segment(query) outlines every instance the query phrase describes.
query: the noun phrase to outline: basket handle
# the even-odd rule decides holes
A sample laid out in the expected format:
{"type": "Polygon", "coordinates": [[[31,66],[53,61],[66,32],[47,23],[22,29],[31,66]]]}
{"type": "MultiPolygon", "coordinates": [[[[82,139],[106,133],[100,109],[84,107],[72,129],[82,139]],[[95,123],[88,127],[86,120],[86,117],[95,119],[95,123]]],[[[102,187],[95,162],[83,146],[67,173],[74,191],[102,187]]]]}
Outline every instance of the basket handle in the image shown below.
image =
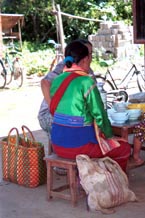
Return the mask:
{"type": "Polygon", "coordinates": [[[10,144],[10,138],[11,134],[15,129],[16,133],[16,140],[15,145],[18,146],[19,144],[19,133],[17,128],[15,127],[14,127],[11,129],[10,130],[8,134],[7,143],[10,144]]]}
{"type": "Polygon", "coordinates": [[[22,128],[23,135],[26,142],[28,139],[27,135],[25,131],[25,128],[27,130],[30,135],[32,141],[35,141],[35,139],[32,133],[28,127],[24,125],[23,124],[21,128],[22,128]]]}

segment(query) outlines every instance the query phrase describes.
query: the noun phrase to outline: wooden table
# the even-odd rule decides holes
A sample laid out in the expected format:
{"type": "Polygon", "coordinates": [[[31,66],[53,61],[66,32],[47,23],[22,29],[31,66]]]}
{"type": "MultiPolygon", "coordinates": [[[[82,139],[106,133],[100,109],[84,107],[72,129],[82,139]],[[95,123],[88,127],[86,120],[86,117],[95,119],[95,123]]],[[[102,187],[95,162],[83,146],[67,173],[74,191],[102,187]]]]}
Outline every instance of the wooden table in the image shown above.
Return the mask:
{"type": "MultiPolygon", "coordinates": [[[[134,122],[130,121],[126,122],[125,124],[121,124],[111,123],[112,129],[113,129],[113,133],[115,136],[119,136],[127,140],[128,142],[128,138],[129,134],[132,134],[133,132],[134,126],[142,121],[139,120],[134,122]]],[[[142,145],[141,150],[144,150],[145,152],[145,146],[144,146],[145,144],[143,144],[143,147],[142,145]]],[[[133,144],[130,145],[133,147],[133,144]]]]}
{"type": "Polygon", "coordinates": [[[113,131],[113,133],[115,136],[119,136],[127,140],[128,140],[128,135],[133,133],[134,126],[140,122],[141,121],[127,121],[126,123],[122,124],[113,123],[111,124],[113,131]]]}

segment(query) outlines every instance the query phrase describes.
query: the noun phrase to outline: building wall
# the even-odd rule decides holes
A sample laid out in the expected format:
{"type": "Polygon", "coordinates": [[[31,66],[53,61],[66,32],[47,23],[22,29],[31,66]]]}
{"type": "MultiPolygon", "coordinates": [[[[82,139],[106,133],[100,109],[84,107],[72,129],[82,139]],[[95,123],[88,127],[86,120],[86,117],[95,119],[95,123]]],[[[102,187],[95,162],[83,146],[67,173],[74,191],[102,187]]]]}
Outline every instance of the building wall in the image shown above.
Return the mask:
{"type": "Polygon", "coordinates": [[[133,50],[135,49],[136,45],[133,44],[133,28],[134,27],[125,25],[124,22],[120,21],[115,22],[109,21],[105,21],[101,23],[100,22],[100,27],[97,32],[97,33],[93,35],[89,35],[88,40],[92,43],[93,47],[93,51],[97,53],[99,52],[103,53],[105,59],[106,58],[107,60],[107,57],[105,57],[105,51],[110,51],[112,52],[114,57],[117,58],[123,58],[127,56],[132,55],[133,50]]]}

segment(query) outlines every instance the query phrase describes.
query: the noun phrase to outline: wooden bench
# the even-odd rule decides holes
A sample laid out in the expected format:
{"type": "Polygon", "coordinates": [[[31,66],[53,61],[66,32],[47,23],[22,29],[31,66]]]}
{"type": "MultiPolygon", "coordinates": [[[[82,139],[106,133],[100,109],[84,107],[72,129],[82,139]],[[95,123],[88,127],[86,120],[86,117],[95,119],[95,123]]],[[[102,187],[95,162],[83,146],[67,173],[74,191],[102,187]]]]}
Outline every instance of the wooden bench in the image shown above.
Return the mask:
{"type": "Polygon", "coordinates": [[[54,197],[59,197],[57,198],[65,199],[71,201],[72,205],[75,206],[76,206],[79,197],[85,196],[83,191],[82,194],[78,193],[77,171],[77,165],[75,160],[66,159],[58,157],[56,154],[52,154],[47,156],[43,159],[46,161],[47,169],[47,192],[48,200],[49,200],[54,197]],[[54,168],[56,167],[61,168],[66,170],[67,174],[67,183],[60,186],[56,188],[54,188],[54,168]],[[69,192],[65,192],[68,188],[69,192]]]}

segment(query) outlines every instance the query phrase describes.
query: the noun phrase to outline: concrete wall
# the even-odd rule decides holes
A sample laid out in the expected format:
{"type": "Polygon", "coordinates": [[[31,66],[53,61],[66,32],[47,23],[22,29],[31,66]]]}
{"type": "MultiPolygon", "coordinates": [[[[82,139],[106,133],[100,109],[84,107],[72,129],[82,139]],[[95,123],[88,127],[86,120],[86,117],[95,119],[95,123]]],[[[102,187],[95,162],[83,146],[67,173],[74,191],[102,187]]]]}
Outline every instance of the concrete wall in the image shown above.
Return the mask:
{"type": "Polygon", "coordinates": [[[115,58],[122,58],[127,56],[132,55],[132,51],[135,49],[136,45],[133,44],[133,28],[134,27],[125,25],[123,21],[114,22],[110,21],[105,21],[101,23],[100,22],[100,27],[97,32],[97,33],[93,35],[89,35],[88,39],[93,45],[93,51],[97,52],[99,51],[103,52],[104,51],[111,51],[114,55],[115,58]]]}

